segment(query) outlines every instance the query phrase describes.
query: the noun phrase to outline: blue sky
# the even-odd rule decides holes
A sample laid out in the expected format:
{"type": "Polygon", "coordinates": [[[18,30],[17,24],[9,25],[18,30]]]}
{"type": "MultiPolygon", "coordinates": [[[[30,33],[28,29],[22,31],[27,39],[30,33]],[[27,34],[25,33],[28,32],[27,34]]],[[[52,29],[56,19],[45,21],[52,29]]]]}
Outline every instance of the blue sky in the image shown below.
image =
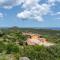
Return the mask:
{"type": "Polygon", "coordinates": [[[60,0],[0,0],[0,27],[10,27],[14,26],[23,27],[60,27],[60,0]]]}

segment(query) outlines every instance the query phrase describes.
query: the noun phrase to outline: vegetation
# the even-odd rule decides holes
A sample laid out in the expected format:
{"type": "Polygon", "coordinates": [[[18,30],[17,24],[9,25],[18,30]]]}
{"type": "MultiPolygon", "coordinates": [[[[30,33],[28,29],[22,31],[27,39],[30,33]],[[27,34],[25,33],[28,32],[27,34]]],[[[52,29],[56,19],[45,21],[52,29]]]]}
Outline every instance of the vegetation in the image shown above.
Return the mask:
{"type": "Polygon", "coordinates": [[[60,31],[55,30],[41,29],[30,29],[32,28],[29,29],[25,28],[27,29],[23,28],[7,28],[5,29],[0,29],[0,60],[12,60],[10,59],[15,60],[19,60],[19,57],[27,57],[31,59],[29,60],[60,60],[60,31]],[[35,45],[37,46],[29,46],[24,44],[27,38],[27,36],[22,34],[22,32],[26,32],[37,33],[41,35],[45,38],[47,38],[49,42],[55,43],[56,45],[48,47],[41,46],[35,45]]]}

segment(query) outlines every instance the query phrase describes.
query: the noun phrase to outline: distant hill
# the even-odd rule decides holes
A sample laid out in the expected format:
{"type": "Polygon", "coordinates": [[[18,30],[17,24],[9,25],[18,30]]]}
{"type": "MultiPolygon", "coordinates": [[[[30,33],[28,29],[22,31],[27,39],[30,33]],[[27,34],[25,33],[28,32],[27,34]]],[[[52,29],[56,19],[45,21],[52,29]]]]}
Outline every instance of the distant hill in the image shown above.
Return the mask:
{"type": "Polygon", "coordinates": [[[43,29],[54,30],[60,30],[60,27],[40,27],[42,28],[37,27],[33,29],[43,29]]]}
{"type": "Polygon", "coordinates": [[[60,30],[60,27],[19,27],[13,26],[15,27],[0,27],[0,29],[37,29],[35,30],[40,29],[46,30],[44,29],[51,30],[60,30]]]}
{"type": "Polygon", "coordinates": [[[47,29],[56,30],[60,30],[60,27],[52,27],[50,28],[47,29]]]}

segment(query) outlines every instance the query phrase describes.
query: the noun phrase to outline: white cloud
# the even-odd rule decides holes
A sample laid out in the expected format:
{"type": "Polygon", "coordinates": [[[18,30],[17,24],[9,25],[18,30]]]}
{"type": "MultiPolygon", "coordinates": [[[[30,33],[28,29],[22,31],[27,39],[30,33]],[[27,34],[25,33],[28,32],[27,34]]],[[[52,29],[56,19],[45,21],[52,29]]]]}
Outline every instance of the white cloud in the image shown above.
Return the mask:
{"type": "Polygon", "coordinates": [[[26,10],[22,12],[17,14],[17,17],[23,19],[29,18],[31,14],[30,11],[26,11],[26,10]]]}
{"type": "Polygon", "coordinates": [[[10,9],[14,7],[15,6],[19,5],[25,0],[0,0],[0,6],[1,6],[6,9],[10,9]]]}
{"type": "MultiPolygon", "coordinates": [[[[3,3],[0,2],[2,6],[6,9],[10,9],[15,6],[17,5],[21,5],[19,4],[23,3],[22,8],[26,9],[25,10],[17,14],[17,17],[20,18],[25,19],[29,18],[34,19],[38,21],[43,21],[43,20],[42,16],[47,14],[49,10],[49,6],[46,4],[44,4],[40,5],[39,2],[41,0],[8,0],[10,1],[6,0],[3,0],[3,2],[3,3]]],[[[1,0],[1,1],[2,1],[2,0],[1,0]]]]}
{"type": "Polygon", "coordinates": [[[57,0],[48,0],[48,3],[53,3],[57,0]]]}
{"type": "MultiPolygon", "coordinates": [[[[39,21],[43,21],[43,16],[48,14],[48,12],[49,14],[51,10],[51,6],[54,6],[55,4],[55,2],[60,2],[60,0],[47,0],[47,3],[39,4],[39,1],[41,0],[0,0],[0,6],[3,6],[3,8],[8,9],[10,9],[14,7],[15,6],[17,6],[23,4],[22,7],[23,10],[24,8],[24,11],[22,11],[18,13],[17,12],[17,17],[21,19],[30,19],[39,21]]],[[[59,12],[58,14],[60,14],[59,12]]]]}
{"type": "Polygon", "coordinates": [[[57,12],[57,15],[60,15],[60,12],[57,12]]]}
{"type": "Polygon", "coordinates": [[[23,4],[22,8],[26,9],[25,10],[17,14],[17,17],[20,18],[24,19],[25,18],[30,18],[34,20],[41,21],[43,21],[43,17],[42,16],[47,14],[48,12],[49,14],[50,9],[50,5],[46,4],[45,3],[40,5],[38,2],[38,0],[25,0],[23,4]],[[27,13],[28,10],[29,13],[27,13]]]}
{"type": "Polygon", "coordinates": [[[4,3],[6,1],[4,0],[0,0],[0,4],[4,3]]]}
{"type": "Polygon", "coordinates": [[[53,4],[55,4],[55,2],[60,2],[60,0],[48,0],[48,3],[53,4]]]}
{"type": "Polygon", "coordinates": [[[3,18],[4,16],[4,14],[0,12],[0,18],[3,18]]]}
{"type": "Polygon", "coordinates": [[[54,12],[50,13],[50,15],[54,16],[55,15],[60,15],[60,12],[52,13],[54,12]]]}
{"type": "Polygon", "coordinates": [[[35,16],[34,18],[36,21],[43,22],[43,20],[42,16],[35,16]]]}
{"type": "Polygon", "coordinates": [[[58,2],[60,3],[60,0],[48,0],[48,4],[51,6],[55,6],[57,1],[58,2]]]}
{"type": "Polygon", "coordinates": [[[11,6],[3,6],[3,8],[8,9],[14,8],[11,6]]]}
{"type": "Polygon", "coordinates": [[[39,0],[24,0],[23,5],[22,7],[25,8],[30,8],[34,6],[36,6],[36,4],[37,4],[39,0]]]}

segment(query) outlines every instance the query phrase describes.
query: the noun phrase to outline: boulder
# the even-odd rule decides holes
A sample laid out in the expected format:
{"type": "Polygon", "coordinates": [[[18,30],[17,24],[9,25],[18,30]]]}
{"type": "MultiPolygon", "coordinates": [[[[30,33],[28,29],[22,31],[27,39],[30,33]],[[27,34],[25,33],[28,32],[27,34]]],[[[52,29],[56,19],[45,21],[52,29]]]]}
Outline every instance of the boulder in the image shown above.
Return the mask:
{"type": "Polygon", "coordinates": [[[27,57],[20,57],[19,60],[31,60],[27,57]]]}

